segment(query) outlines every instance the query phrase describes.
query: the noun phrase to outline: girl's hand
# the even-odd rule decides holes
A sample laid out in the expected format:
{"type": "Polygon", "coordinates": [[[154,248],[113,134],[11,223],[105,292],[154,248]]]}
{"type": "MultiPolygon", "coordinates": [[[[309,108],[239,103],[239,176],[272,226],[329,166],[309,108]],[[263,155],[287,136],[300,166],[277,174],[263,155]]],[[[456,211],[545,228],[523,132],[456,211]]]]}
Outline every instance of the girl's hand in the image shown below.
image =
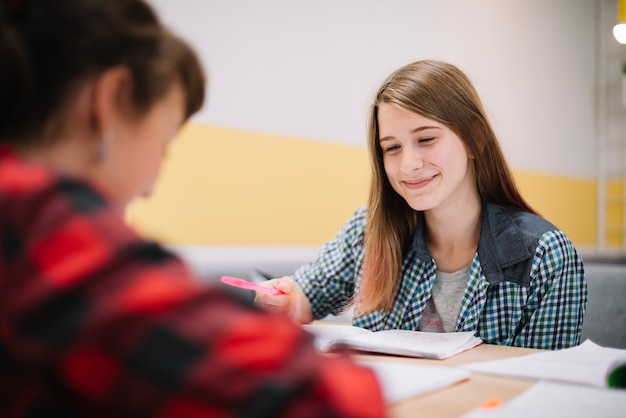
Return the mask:
{"type": "Polygon", "coordinates": [[[280,278],[269,280],[259,284],[266,287],[275,288],[285,293],[280,295],[273,295],[262,292],[256,292],[256,296],[254,300],[255,305],[259,306],[272,313],[285,313],[298,323],[309,323],[312,319],[312,309],[309,301],[297,283],[290,276],[285,276],[280,278]]]}

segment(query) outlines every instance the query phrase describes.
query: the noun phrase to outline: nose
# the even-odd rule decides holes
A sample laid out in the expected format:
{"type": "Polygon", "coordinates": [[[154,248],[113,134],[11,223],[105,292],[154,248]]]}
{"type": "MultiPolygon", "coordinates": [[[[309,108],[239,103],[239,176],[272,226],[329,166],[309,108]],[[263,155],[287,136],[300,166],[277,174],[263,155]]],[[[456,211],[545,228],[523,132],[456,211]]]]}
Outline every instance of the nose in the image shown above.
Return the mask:
{"type": "Polygon", "coordinates": [[[402,154],[401,165],[401,172],[409,174],[423,167],[424,166],[424,162],[422,153],[418,150],[409,148],[404,150],[402,154]]]}

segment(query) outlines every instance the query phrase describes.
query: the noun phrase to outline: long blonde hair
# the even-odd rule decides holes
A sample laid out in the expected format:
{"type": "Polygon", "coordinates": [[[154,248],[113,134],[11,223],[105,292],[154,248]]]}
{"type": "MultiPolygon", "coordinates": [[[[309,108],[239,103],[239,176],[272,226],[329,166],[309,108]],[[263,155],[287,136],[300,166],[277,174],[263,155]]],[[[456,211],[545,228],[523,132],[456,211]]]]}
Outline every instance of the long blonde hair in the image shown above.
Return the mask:
{"type": "Polygon", "coordinates": [[[519,193],[498,141],[488,120],[477,92],[466,75],[455,66],[444,62],[429,60],[423,60],[406,65],[390,75],[380,88],[371,107],[368,134],[368,145],[372,174],[369,194],[362,287],[355,302],[359,312],[369,312],[375,310],[391,310],[396,293],[399,289],[402,273],[402,261],[418,223],[419,216],[391,186],[385,173],[378,131],[378,108],[381,103],[391,103],[443,124],[454,132],[464,143],[469,153],[475,156],[473,160],[477,188],[483,201],[504,207],[535,213],[519,193]]]}

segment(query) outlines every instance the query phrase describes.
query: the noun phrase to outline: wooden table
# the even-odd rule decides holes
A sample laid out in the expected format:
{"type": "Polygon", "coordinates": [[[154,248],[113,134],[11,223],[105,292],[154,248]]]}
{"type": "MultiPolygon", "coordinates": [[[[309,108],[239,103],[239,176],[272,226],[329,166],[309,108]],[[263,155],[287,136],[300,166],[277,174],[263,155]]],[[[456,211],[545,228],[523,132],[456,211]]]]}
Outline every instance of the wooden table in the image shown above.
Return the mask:
{"type": "MultiPolygon", "coordinates": [[[[485,402],[495,398],[503,401],[513,398],[532,386],[535,382],[528,380],[502,377],[473,373],[469,379],[451,386],[390,405],[389,412],[389,418],[405,418],[428,417],[438,418],[459,417],[485,402]]],[[[431,360],[379,355],[358,355],[357,358],[381,361],[381,360],[453,367],[463,364],[519,356],[538,352],[541,350],[515,347],[507,347],[483,344],[475,348],[445,360],[431,360]]]]}

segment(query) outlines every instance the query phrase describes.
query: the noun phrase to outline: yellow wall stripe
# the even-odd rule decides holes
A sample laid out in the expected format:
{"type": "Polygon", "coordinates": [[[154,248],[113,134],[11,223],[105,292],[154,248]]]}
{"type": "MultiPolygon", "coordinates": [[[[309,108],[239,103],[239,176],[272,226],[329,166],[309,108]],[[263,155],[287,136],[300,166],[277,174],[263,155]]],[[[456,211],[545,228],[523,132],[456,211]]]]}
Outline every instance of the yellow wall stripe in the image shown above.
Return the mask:
{"type": "Polygon", "coordinates": [[[575,244],[585,246],[593,245],[596,240],[597,220],[597,189],[596,182],[592,180],[568,177],[551,174],[533,173],[514,169],[514,175],[521,192],[528,202],[543,216],[565,232],[575,244]]]}
{"type": "Polygon", "coordinates": [[[154,195],[149,200],[136,202],[131,209],[130,220],[142,232],[169,244],[208,245],[305,245],[323,242],[333,237],[356,208],[366,202],[369,179],[369,169],[364,148],[303,140],[274,135],[190,123],[181,133],[172,146],[154,195]]]}
{"type": "Polygon", "coordinates": [[[607,200],[606,211],[606,220],[607,226],[606,240],[605,244],[610,248],[619,249],[623,248],[624,242],[624,231],[623,227],[624,223],[624,204],[623,200],[624,194],[624,182],[620,179],[608,179],[606,187],[607,200]]]}
{"type": "MultiPolygon", "coordinates": [[[[318,245],[332,238],[355,210],[366,202],[370,172],[365,148],[192,123],[186,126],[172,146],[154,195],[148,200],[136,202],[129,210],[129,221],[143,233],[168,244],[199,245],[318,245]]],[[[524,195],[532,205],[548,219],[565,231],[577,245],[593,245],[596,237],[596,183],[590,180],[518,171],[513,172],[524,195]]]]}

